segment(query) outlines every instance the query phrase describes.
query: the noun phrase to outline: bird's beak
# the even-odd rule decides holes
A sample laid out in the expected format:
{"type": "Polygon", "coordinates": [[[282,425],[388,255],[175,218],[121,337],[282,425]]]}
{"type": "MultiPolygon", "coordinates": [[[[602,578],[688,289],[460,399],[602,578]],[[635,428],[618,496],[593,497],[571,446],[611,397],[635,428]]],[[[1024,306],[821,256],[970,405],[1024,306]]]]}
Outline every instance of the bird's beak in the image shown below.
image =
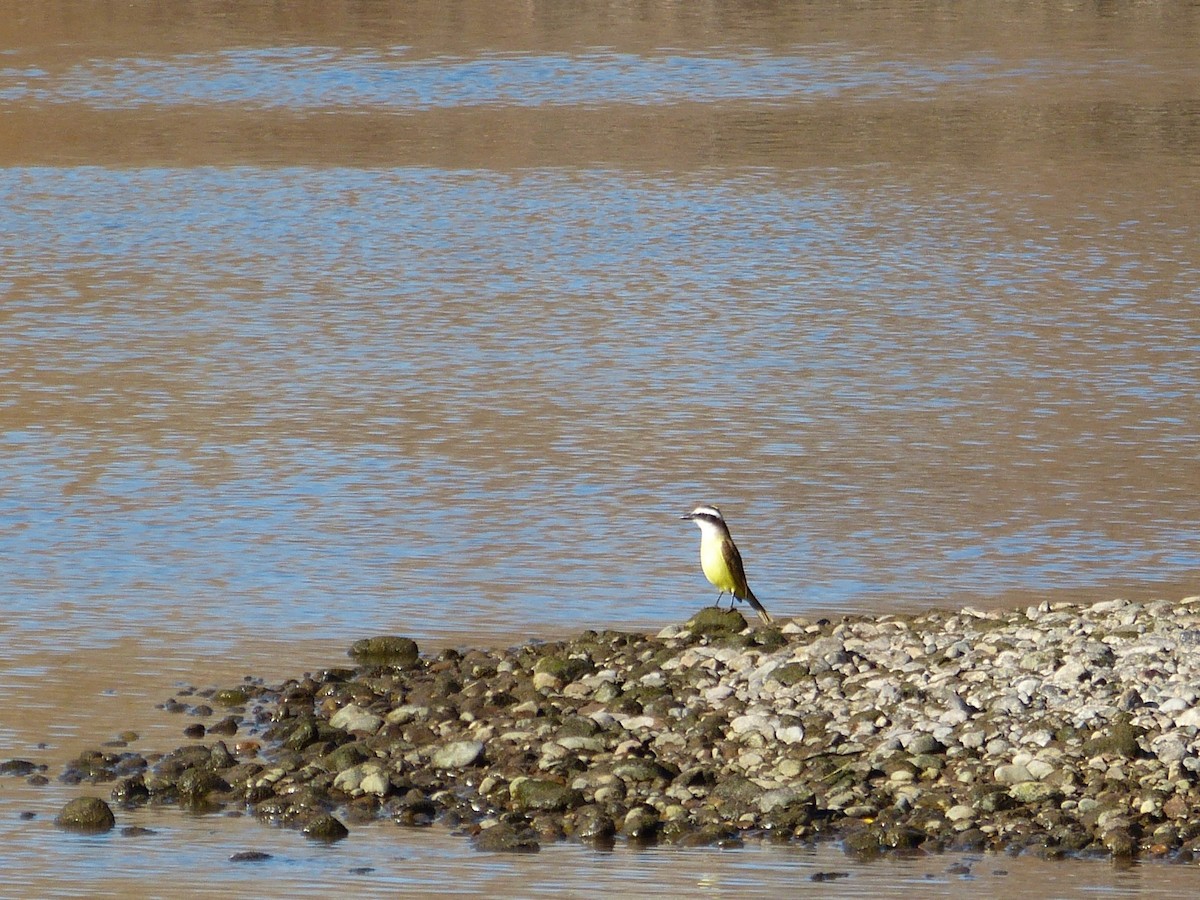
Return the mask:
{"type": "Polygon", "coordinates": [[[689,513],[689,514],[678,517],[682,520],[688,520],[692,518],[692,514],[689,513]]]}

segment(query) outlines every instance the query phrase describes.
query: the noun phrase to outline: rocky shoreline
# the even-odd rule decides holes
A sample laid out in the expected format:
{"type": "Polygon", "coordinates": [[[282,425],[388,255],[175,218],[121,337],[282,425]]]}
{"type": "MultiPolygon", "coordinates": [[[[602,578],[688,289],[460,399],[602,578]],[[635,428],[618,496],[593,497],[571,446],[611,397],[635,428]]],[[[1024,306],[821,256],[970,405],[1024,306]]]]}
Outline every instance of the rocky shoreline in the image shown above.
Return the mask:
{"type": "MultiPolygon", "coordinates": [[[[265,822],[297,827],[316,839],[337,840],[360,824],[385,817],[410,827],[438,824],[458,830],[484,850],[534,850],[547,841],[570,839],[605,846],[618,842],[735,846],[753,836],[778,841],[836,840],[858,855],[924,850],[978,850],[1190,860],[1200,853],[1200,597],[1175,602],[1048,604],[1022,609],[791,620],[780,627],[748,627],[739,612],[709,609],[656,635],[590,631],[567,641],[421,655],[414,641],[393,636],[362,640],[350,651],[355,663],[270,686],[254,682],[178,695],[165,706],[201,717],[186,733],[199,740],[167,753],[138,753],[112,745],[85,752],[58,777],[70,783],[113,783],[109,799],[116,808],[175,802],[199,810],[247,810],[265,822]]],[[[28,775],[27,761],[9,760],[5,772],[28,775]]]]}

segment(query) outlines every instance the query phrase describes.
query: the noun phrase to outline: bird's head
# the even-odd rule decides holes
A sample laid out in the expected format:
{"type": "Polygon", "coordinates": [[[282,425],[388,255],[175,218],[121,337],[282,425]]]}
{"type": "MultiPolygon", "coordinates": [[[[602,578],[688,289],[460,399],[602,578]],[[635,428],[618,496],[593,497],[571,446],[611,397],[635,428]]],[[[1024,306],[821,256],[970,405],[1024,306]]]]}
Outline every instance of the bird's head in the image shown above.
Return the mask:
{"type": "Polygon", "coordinates": [[[692,521],[706,533],[710,529],[727,529],[719,508],[713,505],[700,505],[691,512],[679,518],[692,521]]]}

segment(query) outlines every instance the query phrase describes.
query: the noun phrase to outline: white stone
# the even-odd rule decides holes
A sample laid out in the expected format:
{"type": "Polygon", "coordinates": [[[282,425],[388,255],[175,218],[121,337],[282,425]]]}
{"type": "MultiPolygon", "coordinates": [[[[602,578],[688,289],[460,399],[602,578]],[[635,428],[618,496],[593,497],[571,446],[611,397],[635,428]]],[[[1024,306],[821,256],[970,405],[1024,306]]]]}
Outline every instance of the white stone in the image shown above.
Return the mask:
{"type": "Polygon", "coordinates": [[[1178,714],[1174,720],[1177,727],[1195,727],[1200,728],[1200,707],[1192,707],[1178,714]]]}
{"type": "Polygon", "coordinates": [[[797,725],[779,727],[776,731],[776,738],[781,742],[787,744],[796,744],[804,741],[805,733],[803,726],[797,725]]]}
{"type": "Polygon", "coordinates": [[[1008,764],[997,767],[994,772],[994,778],[998,783],[1011,785],[1034,780],[1026,765],[1008,764]]]}
{"type": "Polygon", "coordinates": [[[1044,779],[1056,771],[1056,767],[1042,759],[1033,759],[1026,764],[1026,768],[1032,778],[1039,781],[1044,779]]]}
{"type": "Polygon", "coordinates": [[[982,730],[965,731],[961,734],[959,740],[962,746],[967,749],[978,749],[983,746],[987,734],[982,730]]]}
{"type": "Polygon", "coordinates": [[[756,733],[774,737],[774,729],[766,716],[762,714],[746,714],[734,718],[729,725],[734,734],[741,735],[756,733]]]}
{"type": "Polygon", "coordinates": [[[535,690],[542,691],[555,691],[561,689],[562,685],[561,680],[552,674],[547,672],[538,672],[533,675],[532,684],[535,690]]]}
{"type": "Polygon", "coordinates": [[[364,775],[359,785],[360,790],[365,794],[372,794],[378,796],[384,796],[390,791],[390,782],[386,774],[381,770],[375,770],[364,775]]]}
{"type": "Polygon", "coordinates": [[[429,714],[429,707],[409,704],[397,707],[389,712],[385,718],[388,723],[402,725],[414,720],[426,718],[429,714]]]}
{"type": "Polygon", "coordinates": [[[330,718],[330,726],[349,732],[362,732],[373,734],[378,731],[384,720],[379,716],[355,704],[349,704],[336,711],[330,718]]]}
{"type": "Polygon", "coordinates": [[[718,703],[726,699],[734,693],[734,688],[726,684],[719,684],[704,691],[704,696],[705,700],[711,703],[718,703]]]}
{"type": "Polygon", "coordinates": [[[1188,755],[1187,743],[1181,735],[1174,733],[1160,735],[1151,742],[1151,750],[1161,762],[1166,763],[1178,762],[1188,755]]]}

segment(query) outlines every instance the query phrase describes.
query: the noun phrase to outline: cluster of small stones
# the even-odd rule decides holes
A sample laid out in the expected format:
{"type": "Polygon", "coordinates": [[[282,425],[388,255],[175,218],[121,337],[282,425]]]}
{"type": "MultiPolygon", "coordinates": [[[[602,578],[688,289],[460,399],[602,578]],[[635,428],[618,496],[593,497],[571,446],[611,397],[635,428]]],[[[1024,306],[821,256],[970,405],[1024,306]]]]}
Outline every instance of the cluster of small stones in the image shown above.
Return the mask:
{"type": "Polygon", "coordinates": [[[781,628],[749,628],[739,612],[710,609],[655,636],[589,631],[570,641],[420,656],[412,640],[386,637],[360,641],[351,652],[356,663],[269,687],[255,682],[195,696],[223,710],[203,737],[228,737],[155,756],[105,748],[83,754],[62,776],[73,782],[115,781],[111,796],[117,806],[173,801],[199,809],[246,808],[265,821],[299,827],[318,839],[336,840],[361,823],[386,816],[407,827],[440,823],[468,834],[482,850],[533,850],[553,840],[737,846],[749,835],[784,841],[837,839],[854,854],[947,849],[1192,859],[1200,846],[1200,596],[1178,602],[1049,604],[1023,609],[790,621],[781,628]]]}

